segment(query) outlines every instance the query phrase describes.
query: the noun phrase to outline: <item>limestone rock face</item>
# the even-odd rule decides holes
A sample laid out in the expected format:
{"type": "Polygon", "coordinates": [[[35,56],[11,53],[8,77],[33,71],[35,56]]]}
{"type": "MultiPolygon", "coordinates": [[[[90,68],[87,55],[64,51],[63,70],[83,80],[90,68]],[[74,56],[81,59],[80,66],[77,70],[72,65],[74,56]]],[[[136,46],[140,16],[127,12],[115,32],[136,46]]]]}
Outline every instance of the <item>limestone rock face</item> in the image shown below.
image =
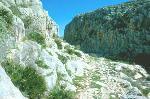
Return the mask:
{"type": "MultiPolygon", "coordinates": [[[[12,49],[8,55],[7,57],[11,60],[12,60],[16,63],[26,67],[27,66],[31,66],[31,67],[36,69],[38,73],[39,73],[47,78],[48,78],[48,76],[45,76],[51,73],[56,73],[53,75],[57,75],[55,69],[56,71],[56,65],[54,64],[55,62],[55,60],[52,64],[52,61],[49,62],[50,64],[47,63],[48,60],[45,63],[46,65],[51,66],[50,68],[46,70],[47,69],[39,68],[41,67],[37,66],[36,61],[41,57],[44,55],[45,57],[41,59],[45,61],[47,59],[52,60],[54,58],[49,58],[49,56],[46,56],[44,52],[41,50],[41,46],[35,42],[31,41],[26,41],[24,42],[20,42],[17,47],[19,48],[17,49],[12,49]],[[52,65],[53,63],[54,65],[52,65]]],[[[46,80],[48,81],[46,82],[50,82],[51,80],[50,78],[46,80]]],[[[53,78],[55,78],[55,82],[56,82],[57,77],[57,76],[53,78]]],[[[52,84],[46,84],[52,86],[52,85],[54,86],[55,84],[54,85],[52,84]]],[[[49,87],[51,88],[53,87],[49,87]]],[[[51,75],[50,76],[51,78],[51,75]]]]}
{"type": "MultiPolygon", "coordinates": [[[[57,81],[60,81],[61,84],[67,87],[66,88],[66,89],[74,91],[76,91],[76,87],[73,84],[72,78],[68,73],[67,68],[65,68],[65,64],[64,64],[59,60],[57,56],[54,56],[48,53],[50,52],[45,49],[42,49],[40,45],[35,42],[31,41],[26,40],[28,41],[21,42],[17,44],[17,49],[14,49],[10,50],[10,52],[7,56],[8,59],[13,61],[14,62],[18,64],[20,64],[25,67],[30,67],[34,68],[37,72],[39,74],[43,76],[46,82],[47,88],[48,91],[52,90],[54,86],[55,86],[57,81]],[[43,64],[47,66],[47,68],[41,67],[43,64]],[[42,61],[42,64],[38,64],[37,61],[42,61]],[[61,76],[62,79],[58,79],[57,75],[58,76],[61,76]]],[[[82,75],[83,77],[83,71],[84,73],[83,66],[81,66],[79,67],[81,68],[77,67],[76,68],[81,77],[82,75]],[[82,71],[80,75],[79,70],[82,71]]],[[[80,62],[83,64],[85,64],[85,63],[80,61],[74,62],[76,61],[72,62],[70,61],[69,63],[74,65],[80,62]]],[[[73,71],[71,71],[71,74],[73,74],[73,71]]]]}
{"type": "Polygon", "coordinates": [[[0,98],[3,99],[28,99],[26,98],[25,98],[19,90],[19,89],[15,87],[11,81],[11,80],[7,75],[2,67],[0,65],[0,98]]]}
{"type": "Polygon", "coordinates": [[[58,27],[56,23],[53,20],[53,19],[48,16],[48,12],[43,9],[42,4],[40,0],[4,0],[0,0],[0,7],[1,9],[5,9],[8,13],[8,17],[10,17],[3,21],[5,21],[8,19],[12,18],[11,23],[12,24],[8,24],[2,21],[2,23],[1,21],[3,31],[2,31],[0,39],[0,51],[2,52],[0,56],[1,61],[5,57],[7,52],[10,48],[14,48],[16,42],[19,42],[25,38],[25,36],[32,32],[39,32],[46,38],[45,41],[47,45],[51,39],[50,39],[53,35],[57,35],[58,31],[58,27]],[[11,26],[10,27],[10,29],[7,29],[7,25],[11,26]]]}
{"type": "Polygon", "coordinates": [[[139,53],[143,53],[150,54],[150,23],[150,12],[149,14],[150,6],[150,2],[147,0],[134,0],[129,2],[115,6],[112,6],[99,9],[93,12],[91,12],[77,16],[67,25],[65,29],[64,40],[65,40],[71,44],[76,45],[80,45],[81,49],[82,50],[88,53],[94,53],[103,55],[107,56],[119,56],[124,58],[136,56],[139,53]]]}
{"type": "Polygon", "coordinates": [[[15,35],[16,39],[16,41],[20,41],[24,38],[22,37],[25,37],[25,30],[23,21],[18,17],[16,16],[14,16],[13,21],[13,31],[15,35]]]}
{"type": "Polygon", "coordinates": [[[9,55],[6,57],[8,57],[12,60],[14,60],[14,62],[19,63],[21,62],[22,65],[29,66],[34,66],[35,62],[36,61],[41,50],[40,47],[41,49],[40,45],[39,45],[35,42],[31,41],[27,41],[25,42],[20,42],[17,47],[19,48],[17,49],[13,49],[11,50],[9,55]]]}
{"type": "Polygon", "coordinates": [[[54,34],[56,34],[57,36],[58,31],[58,27],[56,23],[53,20],[53,19],[48,16],[48,12],[43,9],[42,4],[40,0],[0,0],[0,2],[2,2],[6,7],[11,9],[14,15],[19,16],[17,17],[21,18],[25,25],[26,31],[26,33],[35,31],[35,30],[39,32],[45,33],[46,36],[46,33],[52,36],[54,34]]]}

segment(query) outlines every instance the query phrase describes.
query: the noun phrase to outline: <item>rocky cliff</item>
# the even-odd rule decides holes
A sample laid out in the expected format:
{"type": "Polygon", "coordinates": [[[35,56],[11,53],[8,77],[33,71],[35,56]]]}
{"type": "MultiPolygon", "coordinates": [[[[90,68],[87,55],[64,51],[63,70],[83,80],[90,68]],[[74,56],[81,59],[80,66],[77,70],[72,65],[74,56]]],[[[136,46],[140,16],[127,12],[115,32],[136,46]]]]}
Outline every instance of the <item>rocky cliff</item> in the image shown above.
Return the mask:
{"type": "Polygon", "coordinates": [[[125,59],[130,58],[132,59],[140,53],[148,54],[150,58],[150,10],[150,1],[148,0],[132,0],[132,1],[117,5],[108,7],[101,8],[89,13],[82,14],[77,16],[67,25],[65,29],[64,40],[65,40],[71,44],[75,45],[79,45],[81,49],[82,50],[88,53],[94,53],[99,54],[105,56],[110,56],[117,57],[125,59]]]}
{"type": "Polygon", "coordinates": [[[77,99],[92,99],[96,98],[109,99],[120,99],[135,98],[148,99],[150,96],[150,80],[149,76],[145,70],[141,66],[137,65],[130,65],[126,63],[119,62],[115,62],[101,57],[101,58],[92,57],[78,50],[73,46],[72,46],[60,39],[57,35],[58,31],[58,27],[56,23],[49,17],[47,12],[42,8],[42,3],[38,0],[0,0],[0,99],[77,99]]]}
{"type": "MultiPolygon", "coordinates": [[[[64,46],[69,46],[66,43],[63,47],[62,45],[63,42],[58,38],[57,39],[58,28],[57,24],[53,20],[53,19],[48,16],[48,12],[43,9],[42,4],[40,0],[0,0],[0,58],[1,66],[0,75],[0,99],[22,99],[26,97],[33,99],[48,97],[51,97],[49,93],[54,87],[59,85],[61,86],[65,86],[66,90],[76,91],[76,87],[73,84],[73,78],[68,73],[66,68],[73,65],[77,63],[70,62],[67,66],[64,64],[63,63],[70,59],[74,60],[78,60],[77,55],[69,55],[64,48],[64,46]],[[66,56],[61,55],[66,53],[66,56]],[[6,73],[2,70],[5,69],[6,73]]],[[[81,73],[73,74],[71,75],[79,75],[83,75],[82,73],[83,67],[80,68],[81,73]]],[[[68,50],[72,50],[71,47],[68,47],[68,50]]],[[[75,52],[80,54],[79,52],[73,51],[75,52]]],[[[78,71],[74,71],[75,73],[78,71]]],[[[76,66],[73,67],[76,68],[76,66]]]]}

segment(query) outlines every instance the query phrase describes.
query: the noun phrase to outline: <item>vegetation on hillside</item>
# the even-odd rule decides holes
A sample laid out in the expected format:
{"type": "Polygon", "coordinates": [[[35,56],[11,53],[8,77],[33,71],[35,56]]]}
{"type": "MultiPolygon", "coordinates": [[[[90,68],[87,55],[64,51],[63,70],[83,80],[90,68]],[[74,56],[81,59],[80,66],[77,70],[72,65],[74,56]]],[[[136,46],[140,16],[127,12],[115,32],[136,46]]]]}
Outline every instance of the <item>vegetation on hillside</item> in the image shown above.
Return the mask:
{"type": "Polygon", "coordinates": [[[46,84],[44,78],[36,72],[37,71],[30,66],[26,67],[25,68],[20,65],[13,62],[9,60],[10,61],[6,61],[2,63],[2,65],[6,72],[9,76],[16,87],[18,87],[21,92],[26,96],[30,98],[28,99],[37,99],[41,98],[44,94],[44,93],[46,90],[46,84]]]}

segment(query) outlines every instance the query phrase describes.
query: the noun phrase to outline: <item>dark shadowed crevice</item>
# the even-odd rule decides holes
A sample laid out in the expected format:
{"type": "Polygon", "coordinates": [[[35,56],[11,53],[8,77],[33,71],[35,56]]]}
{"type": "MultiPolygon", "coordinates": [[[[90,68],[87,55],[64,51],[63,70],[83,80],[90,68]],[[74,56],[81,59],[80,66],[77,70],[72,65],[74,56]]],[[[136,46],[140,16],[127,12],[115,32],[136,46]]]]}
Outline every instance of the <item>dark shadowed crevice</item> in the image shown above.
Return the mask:
{"type": "Polygon", "coordinates": [[[135,57],[135,60],[134,60],[136,64],[143,66],[144,69],[145,67],[145,69],[149,74],[150,72],[150,54],[140,53],[141,54],[137,54],[135,57]]]}

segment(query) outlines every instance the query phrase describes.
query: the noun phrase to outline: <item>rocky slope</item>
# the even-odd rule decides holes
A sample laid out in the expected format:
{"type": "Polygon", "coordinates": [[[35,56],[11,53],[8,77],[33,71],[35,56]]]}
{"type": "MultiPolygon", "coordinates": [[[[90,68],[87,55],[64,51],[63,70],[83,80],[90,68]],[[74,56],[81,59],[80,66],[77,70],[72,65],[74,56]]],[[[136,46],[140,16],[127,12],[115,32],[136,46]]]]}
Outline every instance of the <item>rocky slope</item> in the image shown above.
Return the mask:
{"type": "MultiPolygon", "coordinates": [[[[132,1],[117,5],[108,7],[106,7],[87,13],[76,16],[66,27],[65,29],[64,40],[65,40],[71,44],[75,45],[80,46],[81,50],[88,53],[94,53],[99,54],[103,56],[109,56],[118,57],[124,59],[130,58],[131,59],[135,59],[133,58],[140,55],[138,54],[149,55],[149,59],[150,57],[150,11],[149,13],[150,7],[150,1],[148,0],[132,0],[132,1]]],[[[145,60],[147,59],[145,56],[145,60]]],[[[149,61],[148,64],[150,65],[149,61]]]]}
{"type": "Polygon", "coordinates": [[[42,8],[42,3],[38,0],[0,0],[0,65],[0,99],[77,99],[92,99],[96,98],[109,99],[120,99],[118,98],[127,99],[128,97],[133,98],[138,98],[147,99],[150,95],[150,87],[149,76],[146,72],[141,66],[137,65],[131,65],[124,63],[118,62],[114,62],[110,60],[103,58],[98,58],[92,57],[78,50],[73,46],[70,45],[57,37],[58,27],[56,23],[49,17],[47,12],[42,8]]]}

